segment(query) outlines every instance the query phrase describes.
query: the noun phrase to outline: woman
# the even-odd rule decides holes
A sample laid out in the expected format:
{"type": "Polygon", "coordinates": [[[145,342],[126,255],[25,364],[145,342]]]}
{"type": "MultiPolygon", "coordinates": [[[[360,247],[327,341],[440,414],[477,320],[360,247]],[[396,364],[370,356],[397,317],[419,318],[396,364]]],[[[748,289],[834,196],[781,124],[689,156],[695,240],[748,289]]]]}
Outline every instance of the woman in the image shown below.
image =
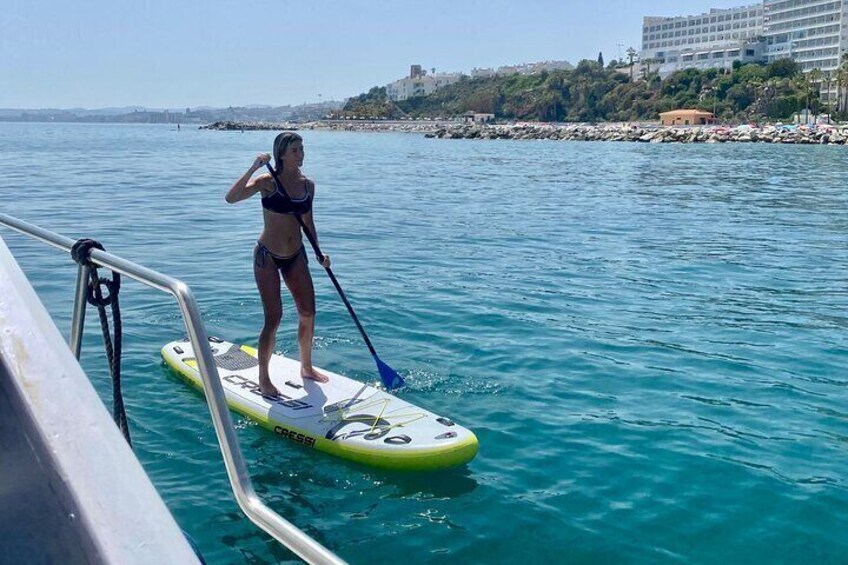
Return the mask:
{"type": "MultiPolygon", "coordinates": [[[[260,389],[262,394],[273,397],[280,393],[269,378],[269,364],[276,342],[276,332],[282,317],[281,275],[293,298],[299,316],[298,337],[301,364],[300,373],[302,378],[326,383],[329,378],[312,367],[312,352],[315,317],[315,296],[300,226],[294,214],[300,215],[306,228],[317,238],[312,212],[312,203],[315,193],[315,184],[300,171],[304,157],[303,140],[297,133],[283,132],[275,139],[273,152],[276,176],[288,196],[279,191],[271,175],[265,173],[252,180],[253,174],[270,162],[270,154],[259,154],[249,169],[232,185],[226,196],[227,203],[235,203],[260,193],[265,225],[254,249],[254,275],[264,309],[264,324],[259,337],[258,352],[260,389]]],[[[330,258],[325,253],[322,264],[325,268],[330,266],[330,258]]]]}

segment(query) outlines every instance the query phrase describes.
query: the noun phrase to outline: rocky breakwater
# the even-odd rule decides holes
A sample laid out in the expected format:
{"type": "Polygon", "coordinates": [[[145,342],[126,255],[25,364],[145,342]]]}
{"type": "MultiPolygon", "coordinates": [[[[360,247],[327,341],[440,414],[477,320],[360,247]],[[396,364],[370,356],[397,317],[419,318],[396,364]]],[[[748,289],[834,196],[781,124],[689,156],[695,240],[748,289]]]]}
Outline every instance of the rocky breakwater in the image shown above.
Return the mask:
{"type": "Polygon", "coordinates": [[[197,129],[204,129],[222,131],[278,130],[298,130],[297,125],[287,122],[247,122],[225,121],[217,121],[210,124],[201,126],[197,129]]]}
{"type": "Polygon", "coordinates": [[[320,121],[308,122],[301,124],[301,129],[339,131],[380,132],[412,133],[427,134],[432,134],[448,124],[428,121],[392,121],[370,120],[357,121],[353,120],[322,120],[320,121]]]}
{"type": "Polygon", "coordinates": [[[272,130],[318,130],[372,132],[395,132],[428,134],[433,133],[449,125],[445,122],[425,121],[351,120],[318,120],[306,122],[248,122],[220,121],[199,127],[203,129],[223,131],[272,130]]]}
{"type": "Polygon", "coordinates": [[[442,127],[431,133],[426,133],[426,137],[444,139],[491,139],[578,141],[621,141],[651,143],[721,143],[728,142],[845,145],[848,140],[848,125],[786,126],[780,124],[759,126],[742,125],[733,127],[719,126],[697,126],[681,127],[622,124],[533,124],[526,123],[502,125],[457,125],[442,127]]]}

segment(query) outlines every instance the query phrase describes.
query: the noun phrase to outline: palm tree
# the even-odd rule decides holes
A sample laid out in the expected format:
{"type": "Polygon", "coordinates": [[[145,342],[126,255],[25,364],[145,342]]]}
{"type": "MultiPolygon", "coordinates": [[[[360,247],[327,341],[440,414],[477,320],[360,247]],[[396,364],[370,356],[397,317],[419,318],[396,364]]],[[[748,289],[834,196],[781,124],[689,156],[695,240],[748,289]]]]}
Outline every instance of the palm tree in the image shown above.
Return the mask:
{"type": "Polygon", "coordinates": [[[836,85],[836,71],[830,69],[826,75],[827,92],[828,112],[832,118],[834,113],[837,112],[833,102],[834,94],[833,90],[836,85]]]}
{"type": "Polygon", "coordinates": [[[848,54],[844,55],[836,74],[837,96],[837,113],[842,114],[845,112],[848,100],[848,95],[846,95],[846,90],[848,90],[848,54]]]}
{"type": "Polygon", "coordinates": [[[753,77],[748,83],[747,87],[750,92],[751,99],[753,103],[749,105],[746,113],[749,120],[753,120],[758,109],[756,105],[758,94],[764,83],[763,80],[758,77],[753,77]]]}
{"type": "Polygon", "coordinates": [[[626,53],[628,58],[629,63],[631,83],[634,79],[633,74],[634,60],[637,53],[635,49],[632,46],[627,49],[626,53]]]}
{"type": "Polygon", "coordinates": [[[716,123],[717,99],[717,88],[712,85],[707,84],[702,86],[701,90],[698,97],[700,104],[708,103],[708,98],[712,97],[712,106],[713,122],[716,123]]]}
{"type": "Polygon", "coordinates": [[[811,105],[811,97],[818,111],[818,105],[814,95],[820,92],[821,84],[823,76],[821,69],[817,68],[813,68],[806,75],[806,85],[805,92],[806,90],[808,115],[811,105]]]}

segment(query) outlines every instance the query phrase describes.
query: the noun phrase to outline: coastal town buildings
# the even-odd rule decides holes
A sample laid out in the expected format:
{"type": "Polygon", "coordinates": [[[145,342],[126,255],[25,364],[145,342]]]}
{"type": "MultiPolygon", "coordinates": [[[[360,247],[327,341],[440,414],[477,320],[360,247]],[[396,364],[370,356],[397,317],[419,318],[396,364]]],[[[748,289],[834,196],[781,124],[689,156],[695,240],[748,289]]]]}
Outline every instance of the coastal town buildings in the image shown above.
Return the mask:
{"type": "Polygon", "coordinates": [[[799,63],[804,72],[817,68],[827,75],[835,72],[848,45],[848,0],[765,0],[761,3],[725,9],[713,9],[697,16],[643,17],[643,26],[641,60],[654,62],[662,77],[682,68],[728,68],[736,61],[744,62],[758,61],[769,62],[788,57],[799,63]]]}
{"type": "MultiPolygon", "coordinates": [[[[386,85],[387,97],[393,101],[401,101],[414,96],[428,95],[442,87],[459,81],[463,73],[436,73],[436,69],[432,69],[430,74],[418,64],[411,65],[409,75],[386,85]]],[[[575,67],[567,61],[561,60],[556,60],[505,66],[501,66],[497,70],[489,68],[473,68],[470,74],[472,78],[511,74],[533,74],[545,71],[562,70],[570,70],[575,67]]]]}
{"type": "Polygon", "coordinates": [[[401,101],[414,96],[421,96],[428,95],[442,87],[459,81],[461,77],[461,73],[436,73],[434,68],[430,74],[419,65],[411,65],[410,72],[408,76],[388,84],[386,88],[387,97],[393,101],[401,101]]]}
{"type": "Polygon", "coordinates": [[[492,68],[480,68],[474,67],[476,68],[472,68],[470,75],[472,78],[485,77],[491,77],[497,75],[497,71],[492,68]]]}
{"type": "Polygon", "coordinates": [[[543,71],[564,70],[570,70],[575,69],[573,65],[567,61],[563,60],[552,60],[514,65],[500,66],[497,70],[489,68],[474,68],[471,72],[471,77],[480,77],[511,74],[532,74],[539,73],[543,71]]]}

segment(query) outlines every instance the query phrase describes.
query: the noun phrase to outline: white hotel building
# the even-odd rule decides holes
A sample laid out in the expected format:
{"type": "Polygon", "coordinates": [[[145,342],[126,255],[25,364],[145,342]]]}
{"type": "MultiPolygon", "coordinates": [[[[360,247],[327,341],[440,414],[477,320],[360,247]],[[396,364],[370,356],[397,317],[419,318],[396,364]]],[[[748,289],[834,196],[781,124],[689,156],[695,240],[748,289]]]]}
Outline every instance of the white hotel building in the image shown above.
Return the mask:
{"type": "Polygon", "coordinates": [[[734,61],[749,62],[764,59],[765,44],[762,39],[764,18],[764,4],[746,6],[726,9],[711,9],[708,13],[692,16],[658,17],[644,17],[641,60],[653,60],[661,75],[665,76],[678,69],[693,67],[698,68],[731,68],[734,61]]]}
{"type": "Polygon", "coordinates": [[[817,67],[826,73],[837,68],[848,43],[848,0],[766,0],[759,4],[726,9],[713,9],[699,16],[644,17],[641,59],[654,59],[662,76],[683,68],[729,67],[737,60],[742,62],[759,61],[771,62],[783,58],[790,58],[798,62],[805,72],[817,67]]]}
{"type": "Polygon", "coordinates": [[[783,58],[792,58],[800,64],[803,71],[807,71],[817,68],[825,72],[836,70],[846,46],[846,8],[848,3],[844,0],[817,1],[813,0],[765,0],[764,5],[764,25],[763,34],[767,44],[766,55],[769,62],[783,58]]]}

